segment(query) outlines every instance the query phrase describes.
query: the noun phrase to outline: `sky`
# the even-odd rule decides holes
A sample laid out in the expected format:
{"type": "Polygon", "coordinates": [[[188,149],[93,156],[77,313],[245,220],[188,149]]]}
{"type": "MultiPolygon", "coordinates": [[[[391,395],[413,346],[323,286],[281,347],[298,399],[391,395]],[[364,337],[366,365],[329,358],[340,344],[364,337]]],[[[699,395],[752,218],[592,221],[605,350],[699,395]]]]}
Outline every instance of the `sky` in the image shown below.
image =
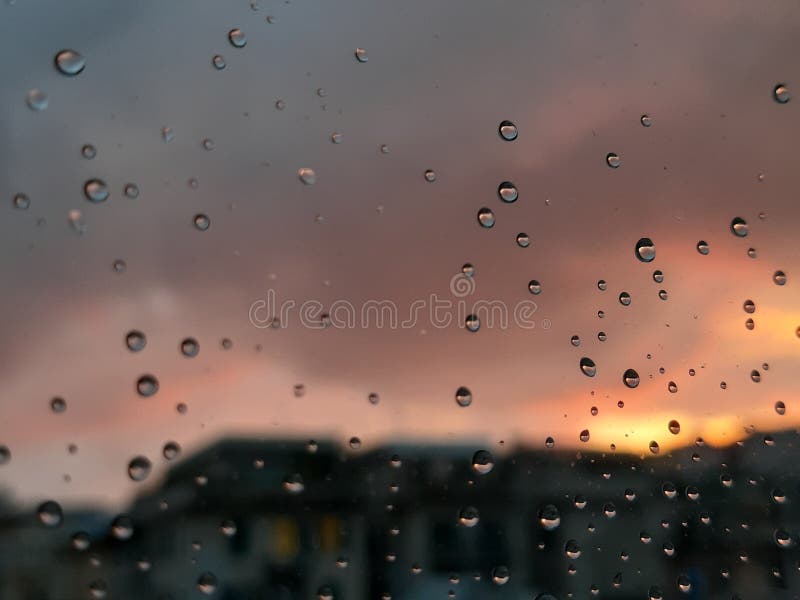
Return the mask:
{"type": "Polygon", "coordinates": [[[166,472],[160,448],[173,439],[189,454],[225,436],[347,440],[358,435],[364,450],[397,440],[542,447],[549,436],[563,449],[617,450],[647,456],[652,440],[666,453],[701,436],[711,445],[731,444],[747,435],[799,426],[797,367],[800,319],[797,173],[793,133],[799,124],[798,7],[784,2],[496,3],[460,2],[457,12],[443,3],[297,2],[145,2],[123,6],[19,0],[0,4],[0,145],[0,261],[5,285],[0,300],[0,441],[13,456],[0,470],[1,492],[23,505],[53,498],[67,505],[120,507],[166,472]],[[450,284],[466,262],[475,267],[464,302],[532,303],[532,328],[483,326],[472,334],[458,321],[440,328],[422,318],[413,328],[305,328],[295,313],[279,328],[254,326],[250,308],[271,296],[282,302],[318,301],[325,311],[336,302],[392,301],[403,316],[416,301],[455,300],[450,284]],[[67,47],[86,58],[84,72],[68,78],[53,68],[53,57],[67,47]],[[149,457],[155,469],[145,484],[128,479],[127,462],[137,454],[149,457]],[[111,195],[101,204],[87,202],[82,187],[92,177],[106,181],[111,195]],[[158,377],[158,394],[142,399],[134,386],[143,373],[158,377]],[[633,247],[644,236],[656,244],[653,262],[637,261],[633,247]],[[133,329],[146,333],[146,348],[134,354],[125,347],[125,335],[133,329]],[[24,100],[34,87],[48,94],[48,109],[34,112],[24,100]],[[496,187],[511,180],[520,193],[515,203],[500,202],[496,187]],[[200,342],[198,357],[182,357],[179,343],[188,336],[200,342]],[[503,120],[516,124],[519,138],[508,143],[497,134],[503,120]],[[750,233],[742,239],[729,230],[733,217],[746,219],[750,233]],[[493,228],[480,227],[476,213],[484,206],[495,212],[493,228]],[[463,385],[473,393],[470,407],[457,406],[454,392],[463,385]],[[776,84],[785,83],[793,99],[783,105],[772,98],[776,84]],[[232,28],[242,28],[248,44],[236,49],[227,40],[232,28]],[[641,375],[638,388],[626,388],[621,375],[631,367],[641,375]],[[70,210],[79,210],[86,230],[81,235],[67,222],[70,210]],[[593,359],[598,374],[587,378],[578,367],[582,356],[593,359]],[[300,168],[313,168],[316,182],[306,186],[297,175],[300,168]],[[196,213],[211,218],[207,232],[192,226],[196,213]],[[27,211],[13,208],[17,192],[31,199],[27,211]],[[66,400],[66,412],[51,412],[52,397],[66,400]],[[81,157],[84,143],[97,147],[95,159],[81,157]],[[610,151],[621,156],[619,169],[605,163],[610,151]],[[140,188],[136,199],[122,193],[129,182],[140,188]],[[785,286],[772,282],[777,269],[787,274],[785,286]],[[527,291],[532,278],[542,283],[540,295],[527,291]],[[224,70],[211,66],[215,54],[225,56],[224,70]],[[525,249],[515,243],[520,231],[531,238],[525,249]],[[365,48],[368,62],[356,61],[355,48],[365,48]],[[633,299],[627,308],[617,300],[623,290],[633,299]],[[667,430],[673,418],[682,426],[677,436],[667,430]],[[111,267],[120,258],[128,265],[123,274],[111,267]]]}

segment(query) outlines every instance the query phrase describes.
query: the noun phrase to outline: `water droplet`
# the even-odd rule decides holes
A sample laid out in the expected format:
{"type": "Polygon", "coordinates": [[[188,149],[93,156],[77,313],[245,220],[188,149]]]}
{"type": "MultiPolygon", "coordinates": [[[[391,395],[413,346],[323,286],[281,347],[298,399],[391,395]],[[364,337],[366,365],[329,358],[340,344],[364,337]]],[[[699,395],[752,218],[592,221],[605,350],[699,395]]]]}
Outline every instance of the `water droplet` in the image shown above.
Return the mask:
{"type": "Polygon", "coordinates": [[[657,283],[662,283],[664,278],[663,275],[662,271],[656,269],[653,273],[653,280],[657,283]]]}
{"type": "Polygon", "coordinates": [[[650,127],[652,125],[653,121],[652,117],[646,114],[643,114],[640,118],[640,122],[642,126],[646,127],[650,127]]]}
{"type": "Polygon", "coordinates": [[[674,499],[677,495],[677,489],[673,483],[669,482],[665,482],[662,486],[662,493],[666,499],[674,499]]]}
{"type": "Polygon", "coordinates": [[[304,491],[304,484],[303,479],[301,475],[297,473],[287,476],[283,481],[283,489],[292,494],[298,494],[304,491]]]}
{"type": "Polygon", "coordinates": [[[779,415],[784,415],[786,411],[785,403],[782,401],[777,401],[774,406],[775,412],[779,415]]]}
{"type": "Polygon", "coordinates": [[[380,401],[380,396],[376,393],[370,393],[368,396],[368,402],[373,405],[377,405],[380,401]]]}
{"type": "Polygon", "coordinates": [[[607,334],[603,331],[601,331],[597,333],[597,339],[601,342],[605,342],[607,339],[607,334]]]}
{"type": "Polygon", "coordinates": [[[89,179],[84,185],[84,195],[90,202],[97,203],[103,202],[109,198],[109,192],[105,182],[99,179],[89,179]]]}
{"type": "Polygon", "coordinates": [[[360,438],[356,437],[351,437],[348,443],[349,447],[354,450],[356,450],[360,449],[362,444],[360,438]]]}
{"type": "Polygon", "coordinates": [[[587,357],[582,357],[579,362],[579,366],[581,370],[586,376],[590,377],[594,377],[596,374],[596,366],[593,360],[587,357]]]}
{"type": "Polygon", "coordinates": [[[600,291],[605,291],[607,288],[607,284],[605,280],[600,280],[597,282],[597,286],[600,291]]]}
{"type": "Polygon", "coordinates": [[[631,304],[631,297],[629,293],[625,292],[621,292],[619,295],[619,300],[620,304],[627,307],[631,304]]]}
{"type": "Polygon", "coordinates": [[[510,572],[508,568],[504,566],[498,566],[493,569],[491,574],[492,582],[497,585],[503,585],[507,583],[510,579],[510,572]]]}
{"type": "Polygon", "coordinates": [[[656,253],[654,244],[650,238],[641,238],[636,242],[635,249],[635,254],[638,259],[643,262],[651,262],[655,257],[656,253]]]}
{"type": "Polygon", "coordinates": [[[625,386],[632,389],[637,387],[640,382],[640,378],[638,373],[633,369],[627,369],[623,375],[623,382],[625,386]]]}
{"type": "Polygon", "coordinates": [[[480,327],[480,321],[477,315],[471,314],[466,317],[465,321],[465,325],[468,331],[473,332],[477,332],[480,327]]]}
{"type": "Polygon", "coordinates": [[[457,389],[455,396],[456,401],[459,407],[467,407],[471,405],[472,401],[472,396],[471,391],[467,388],[462,386],[457,389]]]}
{"type": "Polygon", "coordinates": [[[133,183],[129,183],[124,186],[123,191],[125,196],[131,199],[135,199],[138,198],[140,192],[137,185],[133,183]]]}
{"type": "Polygon", "coordinates": [[[89,589],[90,597],[95,600],[101,600],[105,598],[107,594],[107,586],[106,582],[102,579],[96,579],[91,581],[89,585],[89,589]]]}
{"type": "Polygon", "coordinates": [[[470,506],[460,509],[458,520],[459,524],[470,529],[479,523],[479,512],[477,508],[470,506]]]}
{"type": "Polygon", "coordinates": [[[782,83],[775,84],[773,91],[773,97],[775,101],[781,104],[785,104],[789,102],[790,98],[789,90],[786,85],[782,83]]]}
{"type": "Polygon", "coordinates": [[[551,449],[555,446],[555,442],[553,437],[548,436],[545,441],[545,447],[549,449],[551,449]]]}
{"type": "Polygon", "coordinates": [[[779,270],[773,274],[773,282],[777,285],[781,286],[785,285],[787,279],[785,273],[779,270]]]}
{"type": "Polygon", "coordinates": [[[247,39],[244,33],[241,29],[236,28],[229,31],[228,38],[232,46],[236,48],[243,48],[247,43],[247,39]]]}
{"type": "Polygon", "coordinates": [[[790,533],[786,530],[781,528],[775,531],[774,536],[775,543],[782,548],[786,548],[791,547],[794,543],[790,533]]]}
{"type": "Polygon", "coordinates": [[[746,237],[749,232],[749,227],[746,221],[740,217],[735,217],[731,222],[730,229],[733,234],[738,237],[746,237]]]}
{"type": "Polygon", "coordinates": [[[343,140],[343,136],[340,132],[335,132],[331,134],[331,142],[335,144],[341,144],[343,140]]]}
{"type": "Polygon", "coordinates": [[[211,223],[210,218],[206,215],[201,213],[194,216],[193,221],[195,228],[200,231],[205,231],[209,229],[211,223]]]}
{"type": "Polygon", "coordinates": [[[436,171],[430,170],[432,169],[427,169],[424,173],[424,178],[427,182],[432,183],[436,181],[437,176],[435,172],[436,171]]]}
{"type": "Polygon", "coordinates": [[[97,153],[96,149],[93,145],[89,144],[85,144],[81,149],[81,153],[83,157],[89,160],[94,159],[97,153]]]}
{"type": "Polygon", "coordinates": [[[518,131],[516,126],[512,121],[505,120],[500,123],[498,130],[500,136],[503,140],[508,141],[513,141],[517,139],[518,135],[518,131]]]}
{"type": "Polygon", "coordinates": [[[204,572],[198,577],[197,584],[197,589],[202,593],[206,595],[211,595],[216,591],[218,583],[216,576],[210,572],[204,572]]]}
{"type": "Polygon", "coordinates": [[[212,64],[217,70],[221,70],[226,67],[226,63],[225,58],[221,55],[218,54],[213,56],[212,60],[212,64]]]}
{"type": "Polygon", "coordinates": [[[614,169],[618,168],[621,164],[621,160],[618,154],[611,152],[606,155],[606,162],[608,166],[614,169]]]}
{"type": "Polygon", "coordinates": [[[508,181],[504,181],[499,185],[498,190],[498,195],[500,199],[504,202],[511,203],[515,202],[518,198],[518,191],[512,182],[508,181]]]}
{"type": "Polygon", "coordinates": [[[67,407],[66,401],[60,397],[53,397],[50,402],[51,412],[58,414],[65,412],[67,407]]]}
{"type": "Polygon", "coordinates": [[[174,138],[174,132],[172,128],[168,126],[164,126],[161,130],[161,134],[162,140],[166,143],[170,143],[174,138]]]}
{"type": "Polygon", "coordinates": [[[758,370],[752,370],[750,374],[750,377],[753,382],[758,383],[761,381],[761,375],[758,370]]]}
{"type": "Polygon", "coordinates": [[[38,112],[47,109],[49,103],[49,99],[46,93],[38,89],[31,89],[26,96],[26,104],[30,109],[38,112]]]}
{"type": "Polygon", "coordinates": [[[743,309],[746,313],[751,314],[755,313],[756,308],[755,304],[752,300],[748,299],[743,304],[743,309]]]}
{"type": "Polygon", "coordinates": [[[702,241],[698,241],[696,247],[698,252],[702,255],[708,255],[710,251],[708,244],[705,241],[701,240],[702,241]]]}
{"type": "Polygon", "coordinates": [[[177,442],[169,441],[164,444],[162,451],[163,457],[167,460],[173,460],[179,456],[181,452],[181,447],[177,442]]]}
{"type": "Polygon", "coordinates": [[[140,377],[137,381],[136,387],[139,395],[143,397],[150,397],[157,393],[159,387],[159,383],[155,376],[147,374],[140,377]]]}
{"type": "Polygon", "coordinates": [[[314,185],[316,182],[316,175],[313,169],[306,167],[304,167],[297,170],[298,177],[303,184],[308,185],[314,185]]]}
{"type": "Polygon", "coordinates": [[[542,286],[538,280],[531,280],[528,285],[528,289],[531,294],[535,295],[539,295],[542,290],[542,286]]]}
{"type": "Polygon", "coordinates": [[[80,531],[75,533],[71,538],[71,544],[74,550],[82,552],[89,549],[90,545],[90,538],[87,532],[80,531]]]}
{"type": "Polygon", "coordinates": [[[84,70],[86,62],[85,58],[77,52],[68,48],[57,53],[54,60],[56,68],[63,74],[69,76],[74,76],[79,74],[84,70]]]}
{"type": "Polygon", "coordinates": [[[16,209],[25,210],[29,208],[30,204],[30,199],[26,194],[22,193],[16,193],[13,198],[13,205],[16,209]]]}
{"type": "Polygon", "coordinates": [[[573,539],[571,539],[566,542],[564,551],[567,558],[574,560],[580,557],[582,552],[581,548],[577,541],[573,539]]]}
{"type": "Polygon", "coordinates": [[[577,348],[580,344],[580,337],[577,335],[573,335],[570,340],[571,344],[577,348]]]}
{"type": "Polygon", "coordinates": [[[145,456],[136,456],[128,463],[128,474],[131,480],[138,482],[142,481],[147,478],[151,470],[151,462],[145,456]]]}
{"type": "Polygon", "coordinates": [[[749,248],[747,252],[747,253],[749,257],[754,259],[757,258],[757,252],[755,248],[749,248]]]}
{"type": "Polygon", "coordinates": [[[61,506],[56,501],[47,501],[41,504],[40,504],[37,510],[37,517],[40,523],[46,527],[50,527],[52,528],[60,526],[63,520],[63,514],[61,506]]]}
{"type": "Polygon", "coordinates": [[[136,352],[141,351],[145,347],[146,343],[146,339],[145,335],[141,332],[137,330],[131,330],[126,336],[126,344],[129,350],[136,352]]]}
{"type": "Polygon", "coordinates": [[[660,452],[660,448],[658,443],[655,440],[651,441],[649,445],[649,449],[652,454],[657,454],[660,452]]]}
{"type": "Polygon", "coordinates": [[[675,435],[679,434],[680,430],[680,425],[678,421],[676,420],[671,420],[668,425],[669,432],[675,435]]]}
{"type": "Polygon", "coordinates": [[[670,381],[668,384],[668,391],[671,393],[676,393],[678,389],[677,385],[674,381],[670,381]]]}
{"type": "Polygon", "coordinates": [[[525,248],[529,246],[530,240],[528,234],[522,232],[517,235],[516,240],[519,247],[525,248]]]}
{"type": "Polygon", "coordinates": [[[461,273],[468,277],[473,277],[475,273],[475,269],[473,265],[469,263],[465,263],[463,266],[462,264],[461,273]]]}
{"type": "Polygon", "coordinates": [[[229,538],[234,536],[237,532],[237,528],[236,524],[233,520],[228,519],[221,521],[219,528],[220,533],[224,536],[229,538]]]}
{"type": "Polygon", "coordinates": [[[491,209],[484,207],[479,210],[477,214],[477,218],[480,225],[485,228],[490,228],[494,226],[495,222],[495,217],[491,209]]]}
{"type": "Polygon", "coordinates": [[[180,349],[183,356],[191,358],[197,356],[199,352],[199,344],[196,339],[190,337],[183,340],[180,345],[180,349]]]}
{"type": "Polygon", "coordinates": [[[590,433],[588,429],[585,429],[580,432],[579,437],[580,441],[584,443],[588,442],[590,438],[590,433]]]}
{"type": "Polygon", "coordinates": [[[539,523],[544,530],[551,531],[559,527],[561,522],[559,510],[554,504],[546,504],[539,510],[539,523]]]}
{"type": "Polygon", "coordinates": [[[472,467],[475,472],[481,475],[487,474],[494,468],[494,458],[490,452],[486,450],[479,450],[473,455],[472,462],[472,467]]]}
{"type": "Polygon", "coordinates": [[[368,56],[367,51],[363,48],[356,48],[354,53],[356,60],[360,63],[364,63],[368,62],[368,56]]]}

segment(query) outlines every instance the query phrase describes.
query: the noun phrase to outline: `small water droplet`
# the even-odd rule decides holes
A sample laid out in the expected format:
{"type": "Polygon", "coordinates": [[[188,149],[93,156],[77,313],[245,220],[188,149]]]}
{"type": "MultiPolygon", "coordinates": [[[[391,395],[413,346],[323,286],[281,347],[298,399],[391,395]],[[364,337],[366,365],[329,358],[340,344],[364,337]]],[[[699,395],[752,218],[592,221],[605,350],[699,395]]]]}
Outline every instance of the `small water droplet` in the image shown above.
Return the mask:
{"type": "Polygon", "coordinates": [[[174,138],[174,132],[172,128],[168,126],[164,126],[161,130],[161,134],[162,140],[166,143],[170,143],[174,138]]]}
{"type": "Polygon", "coordinates": [[[63,74],[69,76],[74,76],[79,74],[84,70],[86,62],[85,58],[79,53],[73,50],[66,49],[57,53],[54,60],[56,68],[63,74]]]}
{"type": "Polygon", "coordinates": [[[530,245],[530,240],[528,234],[524,233],[525,232],[521,232],[517,235],[516,240],[519,247],[525,248],[530,245]]]}
{"type": "Polygon", "coordinates": [[[156,394],[159,388],[159,383],[155,376],[147,374],[148,375],[142,375],[137,381],[136,387],[139,395],[143,397],[150,397],[156,394]]]}
{"type": "Polygon", "coordinates": [[[528,287],[529,292],[534,295],[538,295],[542,292],[542,287],[539,281],[534,279],[529,282],[528,287]]]}
{"type": "Polygon", "coordinates": [[[303,479],[301,475],[297,473],[287,476],[283,481],[283,489],[292,494],[298,494],[304,491],[304,484],[303,479]]]}
{"type": "Polygon", "coordinates": [[[247,45],[247,40],[246,36],[242,30],[238,28],[236,28],[229,31],[228,36],[229,41],[233,47],[238,48],[242,48],[247,45]]]}
{"type": "Polygon", "coordinates": [[[508,568],[504,566],[498,566],[493,569],[491,574],[492,582],[496,585],[505,585],[510,579],[510,572],[508,568]]]}
{"type": "Polygon", "coordinates": [[[517,139],[518,135],[518,131],[516,125],[512,122],[508,120],[505,120],[500,123],[498,130],[500,136],[503,140],[508,141],[513,141],[517,139]]]}
{"type": "Polygon", "coordinates": [[[124,186],[123,191],[125,196],[131,199],[135,199],[139,197],[140,191],[137,185],[133,183],[129,183],[124,186]]]}
{"type": "Polygon", "coordinates": [[[649,449],[652,454],[657,454],[660,452],[660,448],[657,442],[655,441],[651,441],[649,445],[649,449]]]}
{"type": "Polygon", "coordinates": [[[567,558],[574,560],[580,557],[582,552],[581,548],[577,541],[573,539],[571,539],[566,542],[564,551],[567,558]]]}
{"type": "Polygon", "coordinates": [[[779,415],[784,415],[786,411],[785,403],[782,401],[777,401],[774,406],[775,412],[779,415]]]}
{"type": "Polygon", "coordinates": [[[674,381],[670,381],[668,384],[668,391],[671,393],[676,393],[678,389],[677,385],[674,381]]]}
{"type": "Polygon", "coordinates": [[[73,548],[77,551],[82,552],[88,550],[90,546],[90,539],[89,534],[83,531],[80,531],[73,534],[71,538],[71,544],[73,548]]]}
{"type": "Polygon", "coordinates": [[[171,441],[167,441],[164,445],[162,449],[162,453],[163,457],[167,460],[173,460],[179,456],[181,452],[181,447],[177,442],[171,441]]]}
{"type": "Polygon", "coordinates": [[[470,529],[479,523],[479,512],[477,508],[470,506],[460,509],[458,520],[459,524],[470,529]]]}
{"type": "Polygon", "coordinates": [[[573,346],[578,347],[580,344],[580,337],[577,335],[573,335],[570,340],[570,342],[573,346]]]}
{"type": "Polygon", "coordinates": [[[136,482],[140,482],[147,478],[151,470],[151,461],[145,457],[140,455],[131,459],[128,465],[128,474],[131,480],[136,482]]]}
{"type": "Polygon", "coordinates": [[[778,269],[773,275],[773,282],[777,285],[782,286],[786,284],[787,278],[784,272],[778,269]]]}
{"type": "Polygon", "coordinates": [[[646,114],[642,114],[640,118],[640,122],[642,126],[646,127],[650,127],[652,125],[653,121],[652,117],[646,114]]]}
{"type": "Polygon", "coordinates": [[[369,58],[367,52],[364,48],[356,48],[354,53],[356,60],[360,63],[367,63],[369,58]]]}
{"type": "Polygon", "coordinates": [[[759,371],[757,370],[752,370],[750,374],[750,377],[753,382],[758,383],[761,381],[761,375],[759,371]]]}
{"type": "Polygon", "coordinates": [[[89,144],[82,145],[81,152],[82,156],[87,159],[90,160],[95,158],[97,153],[96,149],[93,145],[89,144]]]}
{"type": "Polygon", "coordinates": [[[561,522],[559,510],[554,504],[546,504],[539,510],[539,523],[542,528],[548,531],[552,531],[559,527],[561,522]]]}
{"type": "Polygon", "coordinates": [[[790,94],[788,89],[786,85],[782,83],[777,83],[773,89],[773,97],[775,101],[781,104],[785,104],[789,102],[790,98],[790,94]]]}
{"type": "Polygon", "coordinates": [[[606,162],[608,166],[614,169],[618,168],[621,164],[621,160],[618,154],[611,152],[606,155],[606,162]]]}
{"type": "Polygon", "coordinates": [[[109,198],[109,192],[107,186],[104,181],[97,179],[89,179],[84,185],[84,195],[90,202],[97,203],[103,202],[109,198]]]}
{"type": "Polygon", "coordinates": [[[21,210],[25,210],[29,208],[30,204],[30,199],[26,194],[22,193],[16,193],[13,198],[13,204],[14,208],[21,210]]]}
{"type": "Polygon", "coordinates": [[[189,337],[181,341],[180,347],[181,353],[186,357],[191,358],[197,356],[199,352],[199,344],[196,339],[189,337]]]}
{"type": "Polygon", "coordinates": [[[462,386],[456,390],[455,399],[459,407],[467,407],[471,405],[472,401],[472,396],[471,391],[467,388],[462,386]]]}
{"type": "Polygon", "coordinates": [[[619,295],[619,300],[620,304],[627,307],[631,304],[631,297],[629,293],[623,291],[619,295]]]}
{"type": "Polygon", "coordinates": [[[304,167],[297,170],[298,177],[303,184],[308,185],[314,185],[316,182],[316,175],[313,169],[306,167],[304,167]]]}
{"type": "Polygon", "coordinates": [[[334,144],[341,144],[343,140],[343,136],[341,133],[337,132],[333,132],[331,135],[331,142],[334,144]]]}
{"type": "Polygon", "coordinates": [[[218,70],[222,70],[226,67],[226,63],[225,58],[221,55],[217,54],[212,57],[212,65],[218,70]]]}
{"type": "Polygon", "coordinates": [[[67,406],[66,402],[63,398],[59,397],[55,397],[51,399],[50,404],[51,411],[56,414],[60,414],[66,411],[67,406]]]}
{"type": "Polygon", "coordinates": [[[146,343],[146,339],[145,334],[140,331],[136,330],[131,330],[126,336],[126,344],[129,350],[136,352],[140,351],[145,348],[146,343]]]}
{"type": "Polygon", "coordinates": [[[678,421],[676,420],[671,420],[668,425],[669,432],[675,435],[679,434],[680,430],[680,425],[678,421]]]}
{"type": "Polygon", "coordinates": [[[205,231],[209,229],[211,223],[210,219],[207,215],[203,214],[198,214],[194,217],[193,221],[195,228],[200,231],[205,231]]]}
{"type": "Polygon", "coordinates": [[[210,572],[204,572],[198,577],[197,584],[197,589],[202,593],[206,595],[211,595],[216,591],[218,583],[216,576],[210,572]]]}
{"type": "Polygon", "coordinates": [[[579,434],[579,438],[581,442],[585,443],[589,441],[590,439],[590,431],[587,429],[583,429],[579,434]]]}
{"type": "Polygon", "coordinates": [[[377,405],[380,401],[380,398],[378,394],[373,392],[368,395],[368,402],[373,405],[377,405]]]}
{"type": "Polygon", "coordinates": [[[424,173],[424,178],[427,182],[432,183],[436,181],[437,176],[435,172],[436,171],[430,170],[432,169],[427,169],[424,173]]]}
{"type": "Polygon", "coordinates": [[[26,96],[26,104],[30,109],[38,112],[47,109],[49,103],[49,99],[46,93],[38,89],[31,89],[26,96]]]}
{"type": "Polygon", "coordinates": [[[40,523],[46,527],[54,528],[60,526],[63,520],[63,514],[61,506],[56,501],[47,501],[41,504],[40,504],[37,510],[37,517],[40,523]]]}
{"type": "Polygon", "coordinates": [[[751,314],[755,313],[756,308],[755,304],[752,300],[748,299],[743,304],[743,309],[746,313],[751,314]]]}
{"type": "Polygon", "coordinates": [[[597,282],[597,286],[600,291],[605,291],[607,288],[607,284],[605,280],[600,280],[597,282]]]}
{"type": "Polygon", "coordinates": [[[696,247],[698,252],[702,255],[708,255],[710,251],[709,245],[705,241],[701,240],[699,242],[698,240],[696,247]]]}

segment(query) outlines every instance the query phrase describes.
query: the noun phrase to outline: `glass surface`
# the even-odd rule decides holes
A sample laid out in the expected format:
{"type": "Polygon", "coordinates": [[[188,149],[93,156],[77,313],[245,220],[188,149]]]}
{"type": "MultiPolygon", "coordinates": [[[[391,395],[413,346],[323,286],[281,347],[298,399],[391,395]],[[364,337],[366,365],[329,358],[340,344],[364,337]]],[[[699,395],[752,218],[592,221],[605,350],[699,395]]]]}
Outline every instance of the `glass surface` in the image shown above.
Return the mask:
{"type": "Polygon", "coordinates": [[[800,336],[797,152],[800,6],[795,2],[281,2],[0,0],[0,260],[3,275],[0,398],[0,596],[1,600],[148,599],[283,600],[661,598],[796,598],[800,592],[800,413],[797,409],[800,336]]]}

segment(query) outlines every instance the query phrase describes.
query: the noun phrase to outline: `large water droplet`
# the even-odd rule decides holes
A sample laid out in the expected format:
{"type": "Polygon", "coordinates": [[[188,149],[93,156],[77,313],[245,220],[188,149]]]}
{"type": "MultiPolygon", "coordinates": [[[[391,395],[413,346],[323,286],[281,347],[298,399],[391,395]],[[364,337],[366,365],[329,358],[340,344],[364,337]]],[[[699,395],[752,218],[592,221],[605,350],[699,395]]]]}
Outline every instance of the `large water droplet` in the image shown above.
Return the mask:
{"type": "Polygon", "coordinates": [[[587,357],[582,357],[579,362],[580,369],[586,376],[590,377],[594,377],[596,374],[596,366],[593,360],[587,357]]]}
{"type": "Polygon", "coordinates": [[[623,382],[627,387],[632,389],[637,387],[640,382],[639,374],[633,369],[627,369],[623,375],[623,382]]]}
{"type": "Polygon", "coordinates": [[[477,216],[478,221],[481,226],[485,228],[490,228],[494,226],[495,222],[495,217],[492,210],[488,208],[484,207],[478,211],[477,216]]]}
{"type": "Polygon", "coordinates": [[[650,238],[640,238],[635,245],[635,254],[638,259],[643,262],[651,262],[655,257],[655,248],[654,244],[650,238]]]}
{"type": "Polygon", "coordinates": [[[66,49],[57,53],[54,60],[56,68],[63,74],[69,76],[73,76],[77,75],[83,71],[85,67],[86,61],[84,57],[76,51],[68,49],[66,49]]]}
{"type": "Polygon", "coordinates": [[[730,228],[732,233],[738,237],[746,237],[749,232],[749,227],[746,221],[740,217],[735,217],[731,222],[730,228]]]}
{"type": "Polygon", "coordinates": [[[511,203],[515,202],[518,198],[518,191],[512,182],[508,181],[504,181],[499,185],[498,190],[498,196],[502,201],[507,203],[511,203]]]}
{"type": "Polygon", "coordinates": [[[487,474],[494,468],[494,458],[490,452],[486,450],[479,450],[473,455],[472,462],[472,467],[475,472],[481,475],[487,474]]]}

